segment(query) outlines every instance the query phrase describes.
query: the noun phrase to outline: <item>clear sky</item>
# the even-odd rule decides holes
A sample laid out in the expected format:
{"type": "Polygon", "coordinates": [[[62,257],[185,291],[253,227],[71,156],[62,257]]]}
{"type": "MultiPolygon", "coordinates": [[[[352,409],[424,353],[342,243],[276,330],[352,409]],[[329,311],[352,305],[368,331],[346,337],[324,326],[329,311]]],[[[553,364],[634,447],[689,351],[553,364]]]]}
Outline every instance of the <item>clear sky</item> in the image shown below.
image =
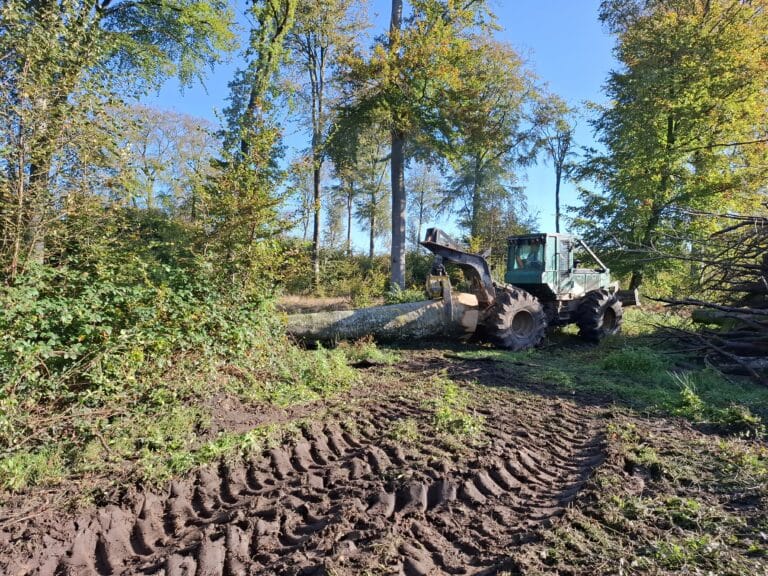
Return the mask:
{"type": "MultiPolygon", "coordinates": [[[[586,101],[603,101],[602,87],[610,70],[617,65],[612,55],[613,39],[607,35],[597,18],[600,0],[489,0],[502,29],[498,34],[499,39],[509,43],[524,57],[529,67],[549,89],[572,105],[580,106],[586,101]]],[[[236,56],[230,63],[219,66],[206,77],[204,86],[198,85],[180,92],[178,86],[171,81],[157,94],[151,96],[146,100],[147,104],[205,118],[215,122],[218,114],[224,106],[228,92],[227,86],[239,64],[236,56]]],[[[537,214],[541,231],[554,231],[554,174],[551,166],[543,158],[539,164],[526,169],[523,174],[530,210],[537,214]]],[[[370,11],[374,24],[373,35],[386,31],[390,12],[390,0],[371,0],[370,11]]],[[[585,120],[580,120],[577,128],[576,142],[578,146],[593,145],[593,134],[585,120]]],[[[576,204],[575,188],[567,182],[562,188],[562,206],[576,204]]],[[[307,142],[296,132],[296,128],[285,127],[289,145],[305,147],[307,142]]],[[[236,0],[241,13],[245,6],[245,0],[236,0]]]]}

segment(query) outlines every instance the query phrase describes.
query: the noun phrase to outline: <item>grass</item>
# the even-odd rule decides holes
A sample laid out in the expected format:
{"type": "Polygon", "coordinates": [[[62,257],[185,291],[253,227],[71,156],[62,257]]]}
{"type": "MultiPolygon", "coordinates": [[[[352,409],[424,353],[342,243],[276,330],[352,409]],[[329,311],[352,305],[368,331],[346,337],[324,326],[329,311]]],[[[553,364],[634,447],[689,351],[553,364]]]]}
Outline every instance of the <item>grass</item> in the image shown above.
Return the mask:
{"type": "Polygon", "coordinates": [[[392,440],[399,443],[413,445],[418,443],[421,438],[421,434],[419,430],[418,422],[412,418],[396,419],[391,425],[388,435],[392,440]]]}
{"type": "Polygon", "coordinates": [[[439,432],[456,436],[477,436],[482,430],[484,420],[482,416],[476,414],[470,407],[470,397],[469,392],[450,380],[436,376],[433,383],[439,390],[438,396],[433,400],[433,426],[439,432]]]}
{"type": "Polygon", "coordinates": [[[519,352],[512,352],[490,349],[459,352],[458,356],[464,358],[490,358],[499,361],[510,373],[510,381],[546,386],[555,391],[563,393],[598,396],[603,401],[612,401],[642,412],[682,416],[696,423],[716,425],[732,433],[758,435],[766,433],[763,422],[768,416],[768,390],[744,379],[726,377],[712,368],[696,366],[698,359],[673,348],[671,343],[660,341],[655,332],[659,325],[681,326],[687,321],[679,316],[633,309],[626,312],[622,335],[611,337],[594,346],[585,345],[577,338],[573,326],[551,335],[547,347],[519,352]]]}
{"type": "Polygon", "coordinates": [[[389,365],[393,365],[398,363],[401,358],[400,354],[391,350],[379,348],[372,338],[366,338],[351,342],[343,342],[339,344],[339,350],[343,351],[350,364],[389,365]]]}

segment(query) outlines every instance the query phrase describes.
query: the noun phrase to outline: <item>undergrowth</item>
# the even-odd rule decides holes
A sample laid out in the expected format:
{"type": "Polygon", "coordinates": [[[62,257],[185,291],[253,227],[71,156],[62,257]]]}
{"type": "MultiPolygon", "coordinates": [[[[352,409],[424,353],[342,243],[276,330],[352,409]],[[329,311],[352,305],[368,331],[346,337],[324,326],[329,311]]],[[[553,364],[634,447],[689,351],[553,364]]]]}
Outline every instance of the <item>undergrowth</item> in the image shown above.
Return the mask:
{"type": "Polygon", "coordinates": [[[33,486],[60,484],[74,477],[117,483],[133,480],[153,482],[184,471],[235,445],[245,446],[254,439],[249,436],[210,438],[210,424],[215,405],[210,399],[228,394],[242,402],[283,406],[314,401],[347,389],[358,379],[344,350],[301,350],[289,342],[274,310],[269,289],[261,285],[228,286],[209,263],[192,259],[172,265],[146,254],[127,253],[122,259],[92,257],[89,261],[56,266],[34,266],[0,291],[0,488],[17,492],[33,486]]]}

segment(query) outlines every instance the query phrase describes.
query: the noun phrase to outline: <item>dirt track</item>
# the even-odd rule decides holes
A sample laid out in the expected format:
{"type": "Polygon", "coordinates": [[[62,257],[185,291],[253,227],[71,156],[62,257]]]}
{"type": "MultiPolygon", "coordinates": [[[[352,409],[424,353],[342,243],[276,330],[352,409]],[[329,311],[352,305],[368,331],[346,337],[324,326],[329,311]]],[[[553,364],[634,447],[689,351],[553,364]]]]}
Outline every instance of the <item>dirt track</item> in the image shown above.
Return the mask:
{"type": "Polygon", "coordinates": [[[17,554],[4,573],[24,575],[95,574],[233,575],[258,574],[465,574],[492,573],[504,567],[511,546],[532,539],[538,530],[550,524],[577,495],[595,467],[602,463],[603,431],[593,411],[562,400],[496,393],[493,402],[478,402],[477,410],[485,419],[482,435],[467,449],[453,437],[434,434],[432,409],[422,396],[402,397],[391,389],[375,400],[356,400],[352,409],[303,426],[301,435],[285,445],[274,447],[244,462],[199,471],[194,478],[173,482],[166,492],[139,494],[64,522],[28,526],[25,541],[12,539],[17,554]],[[394,439],[392,433],[399,421],[413,423],[418,432],[412,440],[394,439]]]}

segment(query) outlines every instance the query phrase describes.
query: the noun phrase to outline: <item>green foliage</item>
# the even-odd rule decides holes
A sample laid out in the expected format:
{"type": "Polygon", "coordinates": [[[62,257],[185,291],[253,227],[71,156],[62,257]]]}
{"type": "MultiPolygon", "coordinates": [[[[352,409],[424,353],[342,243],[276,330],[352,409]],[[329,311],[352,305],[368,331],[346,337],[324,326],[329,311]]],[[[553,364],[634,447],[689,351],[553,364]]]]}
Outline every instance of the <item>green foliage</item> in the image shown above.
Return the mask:
{"type": "Polygon", "coordinates": [[[406,254],[406,266],[407,270],[406,281],[406,286],[413,287],[424,287],[426,283],[426,279],[431,270],[434,259],[434,254],[415,251],[411,251],[406,254]]]}
{"type": "Polygon", "coordinates": [[[763,387],[744,380],[727,378],[712,368],[692,368],[691,363],[697,362],[699,358],[687,356],[685,352],[668,347],[668,340],[663,340],[663,351],[659,343],[658,326],[680,327],[686,320],[671,313],[664,314],[644,309],[626,310],[624,329],[621,335],[604,340],[596,347],[571,346],[580,339],[574,334],[564,331],[550,335],[550,345],[544,348],[519,352],[494,350],[462,351],[457,355],[468,358],[493,358],[508,370],[511,383],[520,381],[536,386],[545,385],[569,394],[591,394],[641,410],[656,413],[680,415],[698,423],[708,424],[727,432],[752,437],[764,435],[764,422],[768,415],[768,393],[763,387]]]}
{"type": "MultiPolygon", "coordinates": [[[[238,277],[227,262],[210,261],[197,253],[209,239],[200,236],[196,226],[180,223],[157,211],[121,210],[104,212],[100,220],[86,222],[99,233],[70,242],[56,264],[33,265],[0,290],[0,449],[4,452],[2,483],[13,491],[75,473],[103,474],[114,468],[147,480],[166,477],[201,462],[197,444],[210,419],[203,400],[217,392],[232,394],[244,400],[287,404],[314,400],[345,389],[357,380],[342,350],[305,352],[289,344],[271,304],[271,290],[285,253],[278,243],[261,242],[253,246],[251,259],[238,277]],[[229,366],[243,378],[222,381],[216,375],[221,366],[229,366]],[[38,454],[51,454],[52,469],[46,471],[38,454]],[[132,462],[127,472],[123,463],[132,462]]],[[[82,219],[73,218],[67,226],[83,226],[82,219]]]]}
{"type": "Polygon", "coordinates": [[[378,365],[393,365],[400,361],[400,354],[391,350],[384,350],[378,347],[372,338],[366,338],[351,343],[344,341],[339,344],[338,349],[343,351],[350,363],[354,364],[363,363],[378,365]]]}
{"type": "Polygon", "coordinates": [[[516,170],[532,161],[537,137],[529,119],[534,116],[529,110],[536,92],[531,74],[524,68],[523,61],[511,47],[491,40],[474,38],[464,57],[459,73],[460,80],[450,87],[445,102],[448,143],[443,149],[455,173],[448,186],[452,198],[459,206],[460,224],[473,242],[496,253],[505,253],[507,236],[530,231],[534,225],[534,218],[528,213],[526,200],[516,170]]]}
{"type": "Polygon", "coordinates": [[[123,152],[118,144],[122,139],[113,105],[123,94],[139,95],[149,87],[159,86],[169,75],[177,74],[184,85],[200,75],[203,66],[219,61],[224,52],[234,48],[233,15],[226,2],[215,0],[123,1],[42,3],[11,0],[0,4],[0,106],[5,111],[0,119],[0,148],[9,163],[0,175],[0,270],[12,276],[24,270],[27,260],[39,261],[58,250],[58,229],[63,220],[82,215],[87,207],[114,199],[108,191],[125,183],[119,166],[123,152]]]}
{"type": "Polygon", "coordinates": [[[0,460],[0,487],[5,490],[18,491],[29,486],[44,484],[52,485],[61,482],[65,476],[61,456],[55,449],[47,447],[33,452],[21,452],[0,460]]]}
{"type": "Polygon", "coordinates": [[[389,437],[396,442],[402,444],[416,444],[421,438],[421,433],[420,433],[417,421],[412,418],[401,418],[403,419],[398,419],[393,422],[389,431],[389,437]]]}
{"type": "MultiPolygon", "coordinates": [[[[680,394],[679,405],[674,408],[674,412],[695,422],[714,424],[729,432],[754,437],[760,437],[765,434],[766,428],[761,418],[753,413],[747,406],[732,403],[723,407],[712,406],[703,400],[697,391],[696,384],[696,379],[692,373],[673,373],[673,377],[680,386],[680,394]]],[[[702,376],[706,379],[706,373],[702,376]]]]}
{"type": "Polygon", "coordinates": [[[343,350],[337,349],[330,350],[322,348],[308,352],[294,347],[279,355],[275,360],[280,363],[276,366],[276,378],[270,378],[263,383],[262,390],[265,399],[271,403],[282,406],[310,402],[346,389],[357,381],[357,373],[347,362],[347,358],[343,350]]]}
{"type": "Polygon", "coordinates": [[[607,152],[590,150],[581,175],[599,185],[599,193],[584,189],[576,225],[618,275],[631,275],[634,286],[657,276],[668,289],[662,292],[689,288],[692,272],[690,264],[673,257],[691,257],[691,241],[702,240],[713,231],[713,219],[692,219],[689,211],[748,212],[763,200],[759,191],[766,179],[766,110],[764,103],[768,49],[765,39],[768,15],[764,0],[735,4],[729,0],[707,2],[640,0],[609,0],[601,4],[601,18],[617,38],[616,55],[622,66],[607,79],[606,90],[610,105],[593,107],[598,115],[592,124],[607,152]]]}
{"type": "Polygon", "coordinates": [[[433,426],[440,432],[461,436],[477,436],[482,429],[484,419],[469,408],[470,398],[468,392],[455,383],[448,380],[438,379],[437,383],[440,388],[440,395],[434,402],[433,426]]]}
{"type": "Polygon", "coordinates": [[[395,304],[421,301],[426,299],[425,293],[423,289],[402,289],[397,284],[390,286],[389,290],[384,295],[385,304],[395,304]]]}

